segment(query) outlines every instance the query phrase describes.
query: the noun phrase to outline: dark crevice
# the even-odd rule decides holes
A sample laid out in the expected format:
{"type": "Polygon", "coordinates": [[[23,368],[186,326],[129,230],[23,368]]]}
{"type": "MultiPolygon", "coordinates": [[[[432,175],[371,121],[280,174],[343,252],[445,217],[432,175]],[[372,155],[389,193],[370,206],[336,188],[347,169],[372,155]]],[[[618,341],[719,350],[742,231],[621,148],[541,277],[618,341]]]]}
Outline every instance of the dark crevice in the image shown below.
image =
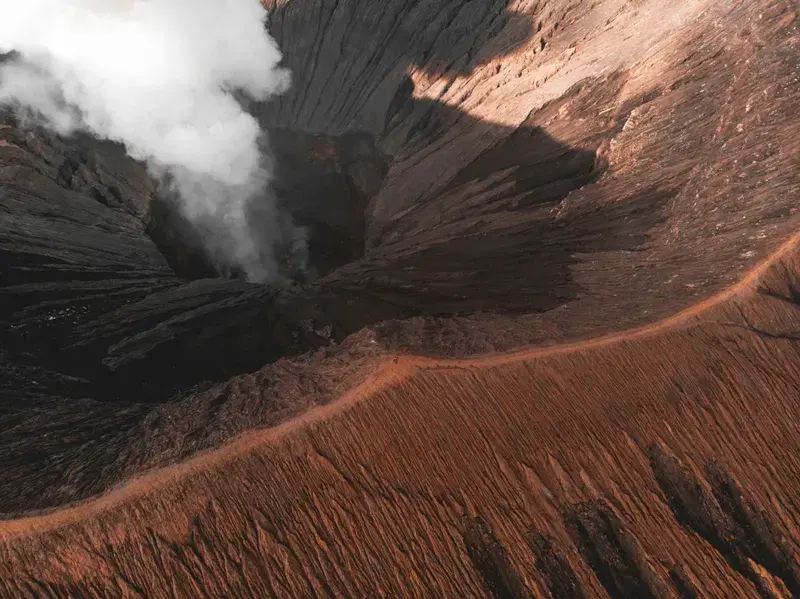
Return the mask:
{"type": "Polygon", "coordinates": [[[464,536],[464,541],[467,553],[473,565],[477,571],[487,591],[496,599],[533,599],[532,595],[523,582],[522,578],[509,559],[507,550],[497,538],[487,523],[480,517],[468,519],[464,536]]]}
{"type": "MultiPolygon", "coordinates": [[[[759,564],[757,557],[748,546],[747,534],[740,524],[728,512],[723,510],[709,488],[687,467],[681,464],[677,457],[670,454],[660,445],[653,445],[648,450],[654,475],[666,498],[669,506],[678,522],[706,539],[726,560],[733,569],[752,582],[763,598],[770,599],[775,597],[770,584],[750,563],[749,558],[759,564]]],[[[724,498],[726,493],[720,481],[717,481],[718,493],[724,498]]]]}
{"type": "Polygon", "coordinates": [[[667,599],[669,592],[647,563],[646,556],[634,537],[625,530],[620,519],[607,504],[601,501],[592,501],[571,506],[566,509],[564,516],[566,526],[580,552],[612,599],[623,599],[634,597],[645,599],[667,599]]]}
{"type": "Polygon", "coordinates": [[[535,557],[535,567],[544,579],[553,599],[588,599],[588,595],[584,591],[580,581],[570,564],[568,559],[556,550],[552,538],[544,534],[531,530],[526,534],[525,538],[535,557]]]}
{"type": "Polygon", "coordinates": [[[379,191],[388,170],[388,159],[378,151],[373,136],[363,133],[350,133],[334,137],[273,128],[270,132],[270,142],[275,159],[275,177],[272,187],[281,208],[291,215],[294,222],[308,230],[308,267],[307,280],[313,280],[362,257],[364,253],[366,230],[366,212],[368,204],[379,191]]]}
{"type": "Polygon", "coordinates": [[[147,234],[165,258],[176,275],[188,280],[218,277],[220,273],[205,249],[201,235],[181,212],[178,201],[165,195],[157,195],[151,202],[147,222],[147,234]]]}
{"type": "MultiPolygon", "coordinates": [[[[387,171],[387,159],[377,151],[373,137],[367,134],[350,133],[340,136],[319,135],[284,129],[269,130],[270,148],[274,161],[274,177],[270,185],[280,209],[295,226],[306,231],[307,254],[299,265],[293,238],[287,238],[285,244],[276,248],[277,260],[281,278],[307,282],[323,276],[341,266],[359,259],[364,253],[367,205],[380,188],[387,171]]],[[[161,195],[153,199],[147,219],[147,232],[178,276],[188,280],[225,276],[237,277],[240,273],[221,271],[206,250],[202,232],[183,215],[177,198],[161,195]]],[[[255,197],[254,206],[263,200],[255,197]]],[[[252,221],[258,222],[255,213],[252,221]]]]}

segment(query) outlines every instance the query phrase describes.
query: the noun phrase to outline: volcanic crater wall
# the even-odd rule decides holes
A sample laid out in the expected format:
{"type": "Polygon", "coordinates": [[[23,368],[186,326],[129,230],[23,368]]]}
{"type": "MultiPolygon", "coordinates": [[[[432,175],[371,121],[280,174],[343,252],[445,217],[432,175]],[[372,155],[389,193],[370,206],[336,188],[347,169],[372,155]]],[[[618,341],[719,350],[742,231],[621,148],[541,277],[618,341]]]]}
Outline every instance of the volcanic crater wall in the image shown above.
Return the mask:
{"type": "Polygon", "coordinates": [[[59,505],[97,492],[143,469],[170,463],[226,440],[248,428],[272,425],[316,404],[329,402],[362,378],[389,351],[462,357],[603,334],[664,318],[732,283],[797,228],[797,56],[792,7],[787,2],[719,4],[694,0],[670,7],[658,2],[550,2],[482,0],[461,1],[323,2],[292,0],[269,4],[269,25],[294,76],[292,90],[268,104],[249,106],[271,133],[278,197],[309,230],[309,268],[284,285],[266,287],[215,277],[200,248],[173,223],[146,171],[111,143],[22,129],[9,113],[0,124],[0,320],[0,421],[7,473],[0,485],[0,510],[10,513],[59,505]]]}

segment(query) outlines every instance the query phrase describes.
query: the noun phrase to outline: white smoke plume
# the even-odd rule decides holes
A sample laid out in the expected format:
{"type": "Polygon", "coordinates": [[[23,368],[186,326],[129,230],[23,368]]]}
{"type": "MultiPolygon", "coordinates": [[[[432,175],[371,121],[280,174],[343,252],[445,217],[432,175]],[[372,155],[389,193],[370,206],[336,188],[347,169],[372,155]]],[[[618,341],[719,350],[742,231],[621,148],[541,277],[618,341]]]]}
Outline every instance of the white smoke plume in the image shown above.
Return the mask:
{"type": "Polygon", "coordinates": [[[278,65],[282,55],[265,28],[266,11],[258,0],[0,0],[0,53],[14,52],[14,58],[0,66],[0,104],[8,104],[38,118],[61,135],[79,130],[123,143],[132,157],[147,162],[153,172],[167,177],[180,199],[184,213],[204,235],[209,253],[221,266],[244,271],[251,281],[268,281],[276,272],[275,254],[267,237],[281,234],[280,214],[268,197],[269,168],[259,147],[264,137],[258,123],[236,100],[239,92],[259,102],[286,90],[290,75],[278,65]],[[252,200],[258,199],[259,231],[250,222],[252,200]]]}

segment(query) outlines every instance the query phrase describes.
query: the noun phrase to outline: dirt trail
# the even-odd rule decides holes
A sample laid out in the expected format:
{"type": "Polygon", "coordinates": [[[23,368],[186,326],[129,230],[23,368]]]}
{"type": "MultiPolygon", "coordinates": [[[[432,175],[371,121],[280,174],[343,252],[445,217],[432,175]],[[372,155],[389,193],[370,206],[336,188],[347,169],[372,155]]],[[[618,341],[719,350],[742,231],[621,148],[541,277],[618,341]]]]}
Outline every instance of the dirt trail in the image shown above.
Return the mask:
{"type": "Polygon", "coordinates": [[[560,344],[553,347],[542,347],[525,349],[493,356],[478,357],[462,360],[431,359],[422,357],[409,357],[417,367],[430,369],[456,367],[491,367],[518,361],[549,357],[571,352],[592,350],[606,345],[655,335],[688,324],[711,309],[736,296],[751,290],[766,271],[788,253],[795,249],[800,241],[800,234],[796,234],[782,244],[771,254],[736,283],[723,291],[697,303],[667,318],[651,324],[636,328],[595,338],[560,344]]]}
{"type": "Polygon", "coordinates": [[[248,431],[215,450],[200,453],[185,462],[148,472],[126,482],[103,495],[52,511],[0,522],[0,538],[6,541],[18,536],[43,532],[78,522],[155,492],[161,487],[175,481],[224,464],[264,444],[272,444],[300,430],[324,423],[359,402],[407,380],[417,372],[429,370],[488,368],[511,363],[542,359],[570,353],[589,351],[615,344],[649,337],[675,330],[690,324],[713,309],[738,296],[752,291],[763,275],[783,258],[799,248],[800,236],[799,232],[779,246],[771,255],[732,286],[668,318],[646,326],[597,338],[562,344],[552,347],[538,347],[498,355],[456,360],[434,359],[409,355],[390,356],[361,384],[330,404],[314,408],[299,416],[269,429],[248,431]]]}

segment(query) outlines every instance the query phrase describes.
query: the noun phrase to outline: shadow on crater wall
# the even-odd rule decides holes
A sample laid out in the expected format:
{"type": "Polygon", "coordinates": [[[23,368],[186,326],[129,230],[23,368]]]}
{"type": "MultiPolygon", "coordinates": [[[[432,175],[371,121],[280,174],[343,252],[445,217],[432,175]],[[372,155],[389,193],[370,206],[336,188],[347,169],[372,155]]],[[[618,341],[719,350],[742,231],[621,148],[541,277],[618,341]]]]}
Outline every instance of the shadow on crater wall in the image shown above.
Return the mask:
{"type": "MultiPolygon", "coordinates": [[[[566,95],[587,105],[582,117],[597,121],[599,132],[582,147],[572,148],[551,137],[542,124],[564,100],[531,114],[517,129],[475,118],[457,106],[418,97],[411,72],[422,78],[448,80],[469,75],[496,58],[514,53],[542,28],[537,18],[508,11],[508,2],[472,2],[472,13],[453,3],[441,9],[448,17],[432,21],[421,34],[413,16],[420,5],[412,2],[396,16],[374,13],[349,20],[345,31],[338,28],[354,6],[346,3],[341,10],[312,10],[302,3],[286,3],[274,9],[270,28],[278,40],[292,40],[290,47],[306,53],[288,53],[286,63],[295,73],[294,90],[263,111],[266,123],[291,107],[298,116],[284,119],[312,129],[324,127],[316,117],[336,107],[336,98],[372,73],[385,69],[380,90],[364,86],[356,95],[366,113],[380,112],[376,146],[386,148],[397,147],[404,158],[425,153],[457,123],[460,130],[482,130],[498,142],[461,169],[437,196],[423,199],[375,229],[369,199],[365,257],[343,267],[309,287],[287,291],[273,313],[288,335],[292,322],[309,318],[321,327],[330,327],[337,341],[375,322],[421,316],[443,317],[478,312],[515,313],[552,310],[580,294],[569,275],[575,254],[640,249],[650,228],[663,220],[662,209],[672,193],[656,188],[643,189],[636,199],[585,210],[563,210],[562,202],[573,191],[594,182],[607,166],[597,150],[618,132],[626,114],[615,114],[604,123],[590,104],[594,94],[597,102],[614,97],[625,80],[622,75],[577,86],[566,95]],[[374,63],[372,42],[383,31],[381,67],[374,63]],[[354,57],[359,40],[367,40],[363,60],[354,57]],[[328,46],[328,36],[342,34],[341,46],[328,46]],[[318,106],[310,108],[304,96],[319,97],[318,106]],[[321,77],[329,87],[320,92],[315,77],[321,77]],[[487,24],[487,29],[475,29],[475,23],[487,24]],[[409,39],[420,45],[409,48],[409,39]],[[317,26],[308,30],[309,19],[317,26]]],[[[375,126],[351,115],[349,126],[375,126]]]]}

